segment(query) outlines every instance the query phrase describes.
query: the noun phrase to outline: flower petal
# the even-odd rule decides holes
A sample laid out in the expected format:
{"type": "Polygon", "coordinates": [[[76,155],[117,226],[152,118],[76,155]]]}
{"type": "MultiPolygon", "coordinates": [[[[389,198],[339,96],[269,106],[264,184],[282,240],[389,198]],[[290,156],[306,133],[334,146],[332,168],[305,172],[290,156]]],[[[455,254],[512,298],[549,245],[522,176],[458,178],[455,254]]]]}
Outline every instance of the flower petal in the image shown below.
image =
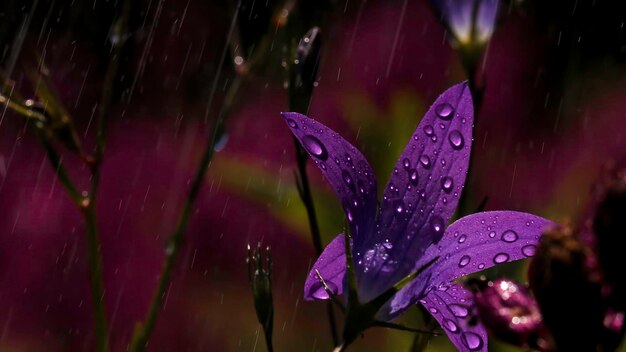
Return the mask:
{"type": "Polygon", "coordinates": [[[342,232],[326,246],[324,250],[311,269],[305,282],[304,293],[305,300],[322,300],[330,298],[317,274],[317,271],[330,290],[335,295],[341,295],[343,289],[343,285],[346,268],[345,245],[345,237],[342,232]]]}
{"type": "Polygon", "coordinates": [[[440,239],[456,208],[466,177],[472,140],[473,106],[470,90],[465,82],[454,86],[442,94],[429,109],[412,136],[394,168],[384,193],[381,209],[381,216],[377,224],[377,234],[368,238],[362,247],[359,242],[355,246],[355,260],[359,277],[359,291],[366,301],[376,296],[411,272],[416,262],[428,246],[440,239]]]}
{"type": "Polygon", "coordinates": [[[350,225],[352,235],[356,244],[363,236],[362,234],[372,228],[377,208],[376,178],[370,165],[363,155],[352,145],[332,130],[320,123],[301,114],[292,112],[287,112],[282,115],[293,134],[308,153],[330,183],[340,199],[350,225]]]}
{"type": "Polygon", "coordinates": [[[413,270],[416,270],[438,256],[440,258],[436,261],[415,279],[399,291],[379,312],[379,320],[393,320],[417,301],[422,295],[424,290],[431,289],[434,284],[443,285],[456,278],[486,269],[500,262],[514,261],[532,256],[541,235],[544,231],[557,223],[531,214],[511,211],[492,211],[469,215],[457,221],[450,225],[439,243],[428,248],[413,270]]]}
{"type": "Polygon", "coordinates": [[[420,302],[440,324],[443,330],[451,341],[459,351],[488,351],[488,339],[486,331],[483,325],[472,319],[474,306],[473,296],[470,292],[461,286],[455,283],[450,283],[436,288],[427,294],[420,302]]]}
{"type": "Polygon", "coordinates": [[[462,276],[486,269],[500,263],[509,262],[530,257],[534,255],[537,244],[542,233],[557,223],[532,214],[510,211],[491,211],[469,215],[456,221],[448,227],[442,239],[438,245],[430,247],[420,262],[425,263],[438,256],[439,258],[427,271],[432,273],[431,281],[435,283],[446,282],[462,276]]]}

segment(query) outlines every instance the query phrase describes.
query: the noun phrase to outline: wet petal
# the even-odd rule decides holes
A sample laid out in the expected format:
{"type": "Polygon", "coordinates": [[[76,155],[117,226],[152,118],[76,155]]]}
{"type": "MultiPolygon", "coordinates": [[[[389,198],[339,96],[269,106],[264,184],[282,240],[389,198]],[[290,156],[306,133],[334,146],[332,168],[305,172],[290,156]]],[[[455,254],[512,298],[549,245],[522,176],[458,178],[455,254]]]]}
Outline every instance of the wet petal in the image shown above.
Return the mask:
{"type": "Polygon", "coordinates": [[[363,155],[352,145],[332,130],[322,124],[299,113],[287,112],[282,115],[291,131],[308,153],[330,183],[340,199],[351,228],[351,232],[356,243],[362,238],[362,234],[372,228],[377,207],[376,178],[370,165],[363,155]]]}
{"type": "Polygon", "coordinates": [[[443,330],[451,341],[459,351],[488,351],[488,343],[487,334],[484,326],[473,319],[474,302],[471,292],[459,285],[454,283],[450,283],[436,288],[427,294],[420,302],[438,322],[443,330]]]}
{"type": "Polygon", "coordinates": [[[343,283],[346,270],[345,241],[343,232],[330,242],[326,247],[311,269],[306,280],[304,290],[304,298],[307,300],[322,300],[330,298],[316,272],[318,272],[330,290],[335,295],[341,295],[343,288],[343,283]]]}
{"type": "Polygon", "coordinates": [[[448,227],[440,243],[429,248],[420,262],[426,262],[430,259],[440,256],[438,260],[427,270],[433,274],[431,279],[434,283],[445,282],[500,264],[530,257],[534,255],[540,236],[545,231],[556,224],[549,220],[531,214],[511,211],[491,211],[469,215],[458,220],[448,227]]]}
{"type": "Polygon", "coordinates": [[[384,193],[380,218],[377,224],[377,233],[370,237],[363,246],[357,243],[355,258],[360,287],[359,291],[365,300],[372,298],[410,273],[416,261],[430,244],[439,240],[443,234],[445,227],[453,215],[465,181],[472,139],[473,105],[469,89],[465,82],[449,89],[440,96],[430,108],[409,140],[392,173],[384,193]]]}

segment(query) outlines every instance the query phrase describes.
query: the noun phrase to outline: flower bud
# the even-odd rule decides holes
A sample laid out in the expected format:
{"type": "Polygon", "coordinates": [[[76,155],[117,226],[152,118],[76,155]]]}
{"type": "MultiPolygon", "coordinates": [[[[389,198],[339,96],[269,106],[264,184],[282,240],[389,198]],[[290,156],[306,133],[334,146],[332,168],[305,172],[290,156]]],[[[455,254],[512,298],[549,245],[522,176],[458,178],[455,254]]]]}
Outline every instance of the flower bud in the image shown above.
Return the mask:
{"type": "Polygon", "coordinates": [[[461,46],[482,47],[491,37],[494,31],[499,5],[499,0],[434,0],[433,2],[441,17],[444,24],[450,32],[456,44],[461,46]]]}
{"type": "Polygon", "coordinates": [[[523,348],[530,348],[544,351],[549,350],[549,335],[543,323],[541,314],[537,303],[525,286],[509,279],[499,279],[494,281],[488,281],[474,282],[472,286],[478,317],[492,335],[504,341],[523,348]]]}
{"type": "Polygon", "coordinates": [[[253,295],[255,308],[258,320],[263,327],[266,338],[270,339],[272,335],[274,311],[271,282],[272,266],[270,248],[266,246],[264,258],[263,254],[263,250],[259,242],[256,248],[254,251],[249,244],[247,247],[248,253],[246,261],[248,265],[248,279],[253,295]]]}
{"type": "Polygon", "coordinates": [[[529,270],[529,277],[531,288],[538,302],[545,324],[553,336],[558,351],[594,351],[601,339],[603,320],[601,293],[601,286],[587,267],[588,257],[593,254],[579,239],[568,225],[564,225],[543,234],[529,270]],[[574,311],[577,318],[571,318],[574,311]]]}
{"type": "Polygon", "coordinates": [[[295,51],[293,61],[290,66],[290,81],[289,85],[290,97],[290,109],[302,113],[307,112],[313,89],[316,84],[317,74],[319,65],[321,46],[321,35],[319,27],[313,27],[302,37],[295,51]]]}

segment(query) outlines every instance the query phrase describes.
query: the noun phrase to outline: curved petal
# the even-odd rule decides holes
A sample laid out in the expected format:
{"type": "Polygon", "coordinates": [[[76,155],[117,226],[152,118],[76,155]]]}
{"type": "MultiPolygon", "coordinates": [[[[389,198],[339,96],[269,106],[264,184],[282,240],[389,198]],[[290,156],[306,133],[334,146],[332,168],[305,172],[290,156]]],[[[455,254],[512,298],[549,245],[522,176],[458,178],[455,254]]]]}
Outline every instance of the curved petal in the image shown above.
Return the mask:
{"type": "Polygon", "coordinates": [[[330,298],[317,274],[317,271],[330,290],[334,295],[341,295],[343,289],[343,285],[346,268],[345,245],[345,238],[342,232],[326,246],[324,250],[311,269],[305,282],[304,293],[305,300],[322,300],[330,298]]]}
{"type": "Polygon", "coordinates": [[[436,284],[441,286],[456,278],[486,269],[502,262],[509,262],[533,256],[540,236],[546,229],[557,224],[551,221],[531,214],[511,211],[489,211],[470,215],[458,220],[449,226],[439,244],[430,246],[414,268],[418,268],[437,257],[440,258],[414,280],[400,290],[379,313],[380,319],[385,320],[393,320],[419,299],[425,290],[431,289],[436,284]]]}
{"type": "Polygon", "coordinates": [[[476,319],[472,319],[473,315],[474,305],[473,297],[471,293],[460,285],[453,283],[440,286],[428,293],[420,302],[438,322],[451,341],[459,351],[488,351],[488,339],[486,329],[476,319]]]}
{"type": "Polygon", "coordinates": [[[430,244],[439,240],[443,234],[443,230],[453,215],[466,177],[472,140],[473,106],[470,90],[465,82],[454,86],[442,94],[429,109],[412,136],[394,168],[384,193],[380,218],[377,224],[377,233],[369,238],[363,245],[355,244],[355,263],[360,264],[359,291],[366,300],[371,299],[410,273],[416,262],[430,244]]]}
{"type": "Polygon", "coordinates": [[[376,178],[370,165],[363,155],[352,145],[332,130],[320,123],[301,114],[293,112],[287,112],[282,115],[291,131],[308,153],[330,183],[340,199],[350,225],[353,238],[356,244],[363,236],[362,234],[372,228],[377,206],[376,178]]]}
{"type": "Polygon", "coordinates": [[[557,224],[551,221],[538,216],[526,213],[511,211],[490,211],[470,215],[462,218],[450,225],[438,245],[429,248],[420,262],[425,262],[439,255],[439,259],[426,271],[432,273],[431,281],[435,283],[446,282],[505,262],[509,262],[530,257],[534,255],[538,241],[544,231],[557,224]]]}

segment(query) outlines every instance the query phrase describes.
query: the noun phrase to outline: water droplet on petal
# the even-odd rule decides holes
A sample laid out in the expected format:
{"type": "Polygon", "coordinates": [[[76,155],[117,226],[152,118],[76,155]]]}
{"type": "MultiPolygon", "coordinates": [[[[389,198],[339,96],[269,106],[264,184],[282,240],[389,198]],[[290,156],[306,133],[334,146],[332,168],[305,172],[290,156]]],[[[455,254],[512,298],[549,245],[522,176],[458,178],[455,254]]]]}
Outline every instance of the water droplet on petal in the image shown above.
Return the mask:
{"type": "Polygon", "coordinates": [[[292,119],[287,119],[287,121],[288,125],[292,128],[297,129],[298,127],[297,122],[292,119]]]}
{"type": "Polygon", "coordinates": [[[458,332],[459,329],[455,322],[451,320],[447,319],[445,319],[444,322],[444,327],[450,331],[454,333],[458,332]]]}
{"type": "Polygon", "coordinates": [[[425,169],[429,169],[431,165],[431,163],[430,158],[426,155],[422,155],[421,157],[420,155],[419,161],[421,164],[425,169]]]}
{"type": "Polygon", "coordinates": [[[311,135],[307,135],[302,138],[302,142],[307,151],[317,158],[325,161],[328,157],[328,153],[326,148],[319,139],[311,135]]]}
{"type": "Polygon", "coordinates": [[[419,181],[417,172],[415,169],[411,169],[409,172],[409,180],[412,185],[417,186],[419,181]]]}
{"type": "Polygon", "coordinates": [[[462,256],[458,264],[459,267],[462,268],[468,265],[470,261],[471,257],[467,255],[463,255],[465,256],[462,256]]]}
{"type": "Polygon", "coordinates": [[[411,166],[410,160],[408,158],[404,158],[403,162],[403,166],[405,170],[409,170],[411,166]]]}
{"type": "Polygon", "coordinates": [[[509,243],[515,242],[518,238],[519,237],[517,233],[514,231],[512,230],[508,230],[504,232],[501,237],[502,241],[509,243]]]}
{"type": "Polygon", "coordinates": [[[434,314],[438,313],[438,310],[434,307],[430,307],[429,310],[432,314],[434,314]]]}
{"type": "Polygon", "coordinates": [[[503,263],[509,260],[509,255],[506,253],[499,253],[494,257],[493,261],[497,264],[503,263]]]}
{"type": "Polygon", "coordinates": [[[461,237],[459,237],[458,242],[459,243],[464,243],[466,241],[467,237],[466,235],[461,235],[461,237]]]}
{"type": "Polygon", "coordinates": [[[436,215],[431,217],[430,221],[431,229],[434,231],[435,235],[434,241],[435,243],[439,241],[440,240],[443,233],[444,228],[444,224],[443,219],[439,216],[436,215]]]}
{"type": "Polygon", "coordinates": [[[465,332],[462,334],[463,340],[462,338],[463,342],[469,350],[474,351],[479,350],[483,345],[483,341],[481,337],[477,334],[472,332],[465,332]]]}
{"type": "Polygon", "coordinates": [[[453,149],[458,150],[462,149],[464,145],[464,139],[462,135],[458,130],[455,130],[449,133],[449,141],[453,149]]]}
{"type": "Polygon", "coordinates": [[[432,126],[430,125],[426,125],[423,129],[423,130],[426,135],[426,136],[430,137],[434,135],[434,130],[432,126]]]}
{"type": "Polygon", "coordinates": [[[452,191],[453,185],[453,181],[452,177],[448,176],[445,176],[441,178],[441,186],[443,191],[447,193],[449,193],[452,191]]]}
{"type": "Polygon", "coordinates": [[[469,315],[469,311],[467,307],[463,305],[457,304],[450,304],[448,307],[450,310],[454,315],[455,316],[459,318],[464,318],[468,316],[469,315]]]}
{"type": "Polygon", "coordinates": [[[438,105],[435,109],[436,114],[442,119],[445,120],[450,120],[453,116],[454,111],[453,107],[449,104],[448,103],[445,103],[438,105]]]}
{"type": "Polygon", "coordinates": [[[482,263],[478,265],[478,269],[482,269],[480,270],[484,269],[485,265],[486,264],[482,263]]]}
{"type": "Polygon", "coordinates": [[[493,231],[492,231],[487,235],[491,238],[494,238],[496,235],[497,234],[493,231]]]}
{"type": "Polygon", "coordinates": [[[350,174],[347,170],[342,170],[342,178],[345,184],[354,192],[355,190],[355,186],[352,178],[350,174]]]}
{"type": "Polygon", "coordinates": [[[527,257],[531,257],[535,255],[536,251],[536,246],[531,244],[532,245],[527,245],[523,247],[522,248],[522,253],[527,257]]]}

